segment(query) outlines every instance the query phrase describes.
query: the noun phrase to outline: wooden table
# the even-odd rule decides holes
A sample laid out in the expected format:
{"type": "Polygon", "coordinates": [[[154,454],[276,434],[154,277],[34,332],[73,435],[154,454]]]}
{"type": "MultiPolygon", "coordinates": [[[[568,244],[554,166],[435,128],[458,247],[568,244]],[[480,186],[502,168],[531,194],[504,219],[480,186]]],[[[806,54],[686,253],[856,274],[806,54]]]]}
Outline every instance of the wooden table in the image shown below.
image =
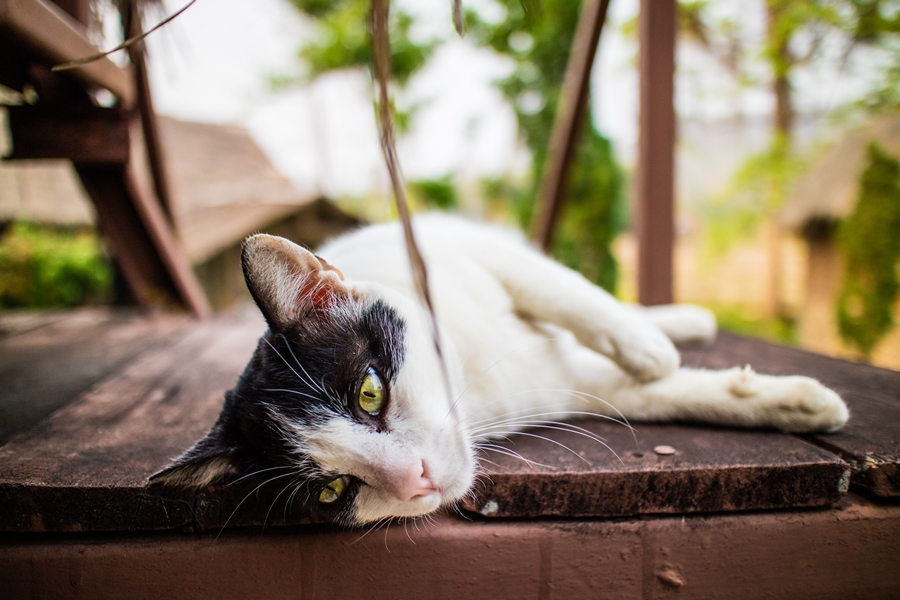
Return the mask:
{"type": "Polygon", "coordinates": [[[852,420],[840,433],[800,437],[768,432],[681,425],[637,425],[636,439],[624,428],[590,420],[577,423],[603,437],[618,456],[595,442],[563,432],[542,432],[573,451],[523,435],[508,442],[517,453],[547,466],[528,466],[500,455],[490,456],[489,477],[465,507],[468,513],[357,531],[314,524],[284,508],[275,489],[246,500],[230,488],[211,487],[193,494],[148,489],[146,478],[202,435],[214,421],[223,398],[249,357],[264,324],[252,312],[200,322],[170,315],[150,317],[109,311],[79,311],[74,313],[5,315],[0,324],[0,437],[20,432],[0,448],[0,554],[0,593],[3,597],[72,598],[424,597],[569,598],[595,597],[656,598],[680,593],[686,597],[785,598],[893,598],[900,596],[900,477],[900,373],[828,358],[726,334],[710,348],[683,350],[684,363],[715,368],[749,363],[760,372],[812,374],[839,391],[851,406],[852,420]],[[674,455],[653,452],[658,445],[672,446],[674,455]]]}

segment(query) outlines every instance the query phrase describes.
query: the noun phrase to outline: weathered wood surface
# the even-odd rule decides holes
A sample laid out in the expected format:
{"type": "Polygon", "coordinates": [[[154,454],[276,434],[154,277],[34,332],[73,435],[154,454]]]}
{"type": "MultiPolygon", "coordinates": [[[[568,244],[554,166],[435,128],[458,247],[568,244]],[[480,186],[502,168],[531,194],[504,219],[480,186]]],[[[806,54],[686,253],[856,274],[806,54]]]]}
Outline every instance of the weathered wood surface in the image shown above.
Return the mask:
{"type": "Polygon", "coordinates": [[[68,311],[36,313],[30,312],[0,313],[0,446],[13,435],[26,430],[143,352],[165,345],[189,322],[187,318],[174,316],[159,317],[141,316],[133,311],[112,311],[104,309],[84,309],[74,312],[68,311]]]}
{"type": "MultiPolygon", "coordinates": [[[[147,490],[147,478],[203,435],[214,421],[220,409],[224,392],[234,385],[264,327],[260,319],[232,319],[190,323],[174,343],[145,351],[128,365],[78,399],[0,449],[0,531],[59,531],[157,529],[187,526],[214,527],[223,524],[242,498],[232,498],[233,493],[199,494],[147,490]]],[[[268,509],[257,501],[245,503],[249,511],[256,511],[250,521],[263,522],[258,512],[268,509]]],[[[237,513],[232,523],[242,523],[242,513],[237,513]]]]}
{"type": "Polygon", "coordinates": [[[674,425],[636,424],[634,434],[623,425],[596,420],[579,420],[572,423],[605,440],[610,450],[587,436],[556,430],[531,430],[503,444],[504,452],[484,451],[485,474],[465,508],[489,517],[609,517],[641,514],[739,511],[827,505],[835,502],[847,491],[849,466],[832,454],[801,439],[777,433],[674,425]],[[659,454],[653,449],[664,445],[674,449],[674,454],[659,454]],[[516,452],[521,458],[510,456],[508,452],[516,452]]]}
{"type": "Polygon", "coordinates": [[[847,425],[838,432],[809,436],[813,442],[841,456],[853,466],[852,482],[881,497],[900,497],[900,372],[854,363],[730,334],[722,333],[711,348],[685,350],[682,354],[684,364],[717,368],[748,364],[759,372],[773,374],[800,374],[812,376],[840,393],[850,408],[851,418],[847,425]]]}
{"type": "MultiPolygon", "coordinates": [[[[0,531],[113,531],[183,528],[216,529],[227,525],[278,525],[304,522],[304,517],[287,509],[277,487],[248,494],[237,487],[208,488],[195,495],[147,486],[147,478],[203,435],[216,419],[226,390],[232,388],[264,328],[261,318],[240,316],[201,322],[186,320],[169,335],[156,325],[152,334],[166,341],[135,351],[129,345],[147,329],[146,324],[124,322],[115,353],[135,352],[111,373],[70,404],[0,448],[0,531]]],[[[637,444],[627,428],[595,419],[578,424],[603,437],[620,458],[594,440],[560,431],[540,432],[573,450],[525,435],[511,439],[507,448],[545,466],[533,465],[496,453],[487,455],[487,474],[467,508],[483,515],[517,517],[555,516],[575,517],[755,510],[832,504],[846,491],[849,465],[833,454],[801,438],[776,433],[669,425],[636,424],[637,444]],[[672,446],[675,454],[657,454],[655,446],[672,446]]],[[[777,357],[788,350],[724,334],[712,349],[685,351],[686,362],[723,366],[750,362],[765,372],[768,359],[783,372],[812,373],[821,360],[856,411],[855,435],[862,435],[860,422],[871,423],[866,404],[854,401],[853,387],[865,391],[872,371],[889,379],[897,374],[799,353],[808,362],[790,362],[777,357]]],[[[10,322],[8,341],[53,334],[52,323],[39,328],[24,317],[10,322]]],[[[72,335],[69,350],[94,363],[102,345],[72,335]]],[[[20,360],[43,360],[45,372],[65,356],[65,348],[55,351],[34,350],[20,360]]],[[[835,434],[815,437],[814,441],[834,439],[835,434]]],[[[70,358],[70,374],[78,361],[70,358]]],[[[2,382],[12,381],[6,371],[2,382]]]]}

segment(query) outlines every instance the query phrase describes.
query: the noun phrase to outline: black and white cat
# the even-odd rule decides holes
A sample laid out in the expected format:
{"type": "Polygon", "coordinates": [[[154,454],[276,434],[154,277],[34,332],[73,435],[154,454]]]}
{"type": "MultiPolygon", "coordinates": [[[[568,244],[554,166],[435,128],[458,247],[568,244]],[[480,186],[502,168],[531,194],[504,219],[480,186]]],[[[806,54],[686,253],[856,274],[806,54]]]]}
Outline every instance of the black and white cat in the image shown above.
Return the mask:
{"type": "Polygon", "coordinates": [[[428,215],[415,220],[415,231],[428,267],[452,390],[448,396],[430,334],[430,322],[414,290],[401,229],[397,224],[372,225],[328,243],[319,252],[328,262],[285,239],[259,234],[245,241],[242,261],[247,284],[269,327],[237,385],[227,395],[220,417],[209,434],[152,479],[168,485],[195,487],[256,472],[290,479],[306,509],[344,524],[364,524],[389,517],[423,515],[460,500],[472,486],[477,468],[474,447],[477,438],[577,411],[656,421],[684,420],[801,432],[836,429],[846,422],[849,412],[838,395],[810,378],[763,376],[744,368],[716,371],[679,368],[679,355],[671,340],[708,339],[716,333],[712,314],[691,305],[645,308],[624,305],[577,274],[534,251],[515,233],[440,215],[428,215]]]}

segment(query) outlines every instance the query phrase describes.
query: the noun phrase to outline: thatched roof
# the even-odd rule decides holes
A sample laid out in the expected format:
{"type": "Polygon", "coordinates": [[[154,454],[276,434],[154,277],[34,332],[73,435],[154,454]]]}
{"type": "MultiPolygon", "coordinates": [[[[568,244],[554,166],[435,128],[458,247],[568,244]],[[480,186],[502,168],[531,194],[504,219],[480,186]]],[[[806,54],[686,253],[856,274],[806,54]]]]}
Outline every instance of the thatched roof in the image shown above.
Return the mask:
{"type": "Polygon", "coordinates": [[[853,209],[857,200],[860,174],[866,167],[867,148],[871,142],[876,142],[886,151],[900,159],[900,115],[891,115],[873,120],[868,126],[846,133],[832,149],[819,160],[798,183],[782,211],[780,218],[782,225],[798,231],[813,221],[835,221],[845,218],[853,209]]]}

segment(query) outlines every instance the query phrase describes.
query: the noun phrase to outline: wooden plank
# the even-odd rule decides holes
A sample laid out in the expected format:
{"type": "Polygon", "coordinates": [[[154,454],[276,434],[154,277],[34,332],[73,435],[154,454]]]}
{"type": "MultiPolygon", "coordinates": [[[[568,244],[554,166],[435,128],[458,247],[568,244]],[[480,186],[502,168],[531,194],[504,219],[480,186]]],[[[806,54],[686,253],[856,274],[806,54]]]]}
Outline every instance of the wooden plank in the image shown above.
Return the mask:
{"type": "Polygon", "coordinates": [[[570,168],[575,156],[580,130],[583,126],[589,93],[591,72],[608,6],[610,0],[592,0],[585,3],[580,14],[578,26],[573,40],[543,173],[539,198],[540,202],[534,224],[533,238],[540,248],[546,252],[551,248],[555,227],[561,211],[570,168]]]}
{"type": "Polygon", "coordinates": [[[712,347],[704,349],[687,349],[682,352],[684,364],[713,368],[749,364],[760,372],[772,374],[802,374],[816,378],[840,393],[850,408],[851,418],[847,425],[838,432],[809,436],[813,442],[840,455],[852,465],[854,471],[851,478],[852,483],[882,497],[900,497],[900,373],[894,371],[832,358],[722,332],[712,347]]]}
{"type": "Polygon", "coordinates": [[[84,165],[109,164],[126,165],[130,156],[129,116],[119,109],[69,105],[64,108],[23,105],[7,107],[13,149],[7,159],[67,159],[84,165]]]}
{"type": "MultiPolygon", "coordinates": [[[[202,436],[212,424],[221,408],[224,392],[234,385],[265,326],[260,318],[237,320],[213,320],[189,323],[176,343],[141,353],[138,358],[80,398],[0,448],[0,527],[0,531],[96,531],[169,528],[187,526],[216,526],[224,523],[243,497],[235,492],[193,494],[169,490],[147,490],[147,478],[202,436]]],[[[258,500],[246,504],[255,519],[261,523],[269,507],[258,500]]],[[[239,513],[231,523],[241,523],[243,515],[239,513]]]]}
{"type": "Polygon", "coordinates": [[[77,398],[80,394],[140,354],[166,343],[178,328],[187,321],[184,317],[172,316],[141,317],[132,310],[81,309],[67,312],[0,314],[0,437],[0,446],[16,433],[25,431],[58,408],[77,398]]]}
{"type": "MultiPolygon", "coordinates": [[[[18,38],[33,51],[42,57],[47,64],[51,66],[98,53],[98,49],[89,42],[84,34],[84,26],[57,6],[40,0],[0,0],[0,29],[18,38]]],[[[106,57],[71,70],[71,74],[88,85],[107,89],[117,96],[125,108],[130,107],[135,97],[134,86],[127,70],[119,67],[106,57]]]]}
{"type": "MultiPolygon", "coordinates": [[[[145,57],[145,44],[141,42],[130,46],[127,50],[134,75],[138,106],[142,125],[142,133],[151,175],[154,194],[159,201],[162,209],[170,223],[174,223],[174,209],[169,176],[161,141],[158,121],[153,104],[149,78],[145,57]]],[[[143,34],[138,5],[138,0],[129,0],[118,5],[124,26],[129,38],[137,37],[143,34]]]]}
{"type": "Polygon", "coordinates": [[[434,523],[401,522],[370,532],[319,527],[213,532],[203,535],[160,534],[36,536],[7,536],[0,548],[0,580],[8,597],[40,600],[177,598],[187,600],[266,598],[316,598],[322,600],[354,598],[494,598],[498,599],[601,598],[636,600],[671,598],[739,598],[743,600],[830,600],[895,598],[900,582],[896,561],[900,546],[900,506],[878,505],[851,494],[837,509],[732,515],[695,515],[619,520],[462,521],[440,516],[434,523]]]}
{"type": "Polygon", "coordinates": [[[638,297],[640,303],[646,305],[667,304],[673,301],[672,257],[674,236],[674,167],[675,132],[674,90],[676,12],[676,0],[641,0],[638,22],[639,32],[640,109],[635,221],[639,245],[638,258],[638,297]]]}
{"type": "Polygon", "coordinates": [[[832,454],[802,440],[774,432],[718,429],[706,427],[636,424],[637,444],[626,426],[597,420],[580,420],[573,423],[605,441],[609,449],[589,437],[556,430],[534,430],[503,443],[503,452],[488,451],[483,454],[485,476],[472,497],[463,504],[467,510],[490,517],[614,517],[644,514],[740,511],[828,505],[837,501],[846,490],[849,466],[832,454]],[[658,445],[674,448],[674,454],[664,456],[653,451],[658,445]]]}

